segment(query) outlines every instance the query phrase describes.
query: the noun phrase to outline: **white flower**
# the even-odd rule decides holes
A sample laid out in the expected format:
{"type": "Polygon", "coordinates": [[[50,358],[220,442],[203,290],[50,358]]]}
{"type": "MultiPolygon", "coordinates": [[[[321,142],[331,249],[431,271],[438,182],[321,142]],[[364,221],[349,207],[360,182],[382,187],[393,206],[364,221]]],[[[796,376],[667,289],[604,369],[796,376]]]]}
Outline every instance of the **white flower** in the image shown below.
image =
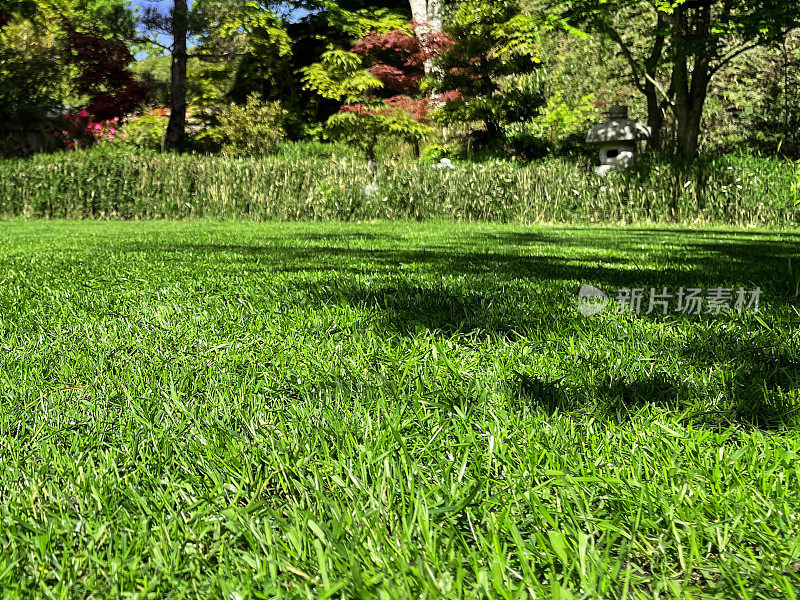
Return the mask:
{"type": "Polygon", "coordinates": [[[449,158],[442,158],[440,162],[438,164],[434,165],[435,168],[442,169],[450,169],[454,171],[455,167],[452,162],[449,158]]]}

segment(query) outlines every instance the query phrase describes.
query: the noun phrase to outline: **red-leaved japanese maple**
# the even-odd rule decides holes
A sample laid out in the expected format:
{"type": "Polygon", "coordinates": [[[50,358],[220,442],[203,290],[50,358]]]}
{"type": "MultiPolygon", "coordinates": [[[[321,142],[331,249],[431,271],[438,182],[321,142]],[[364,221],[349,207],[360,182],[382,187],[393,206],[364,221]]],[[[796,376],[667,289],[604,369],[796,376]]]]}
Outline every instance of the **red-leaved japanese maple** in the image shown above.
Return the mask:
{"type": "Polygon", "coordinates": [[[147,86],[135,80],[129,66],[133,61],[133,57],[126,42],[106,38],[98,33],[78,30],[72,23],[67,23],[65,27],[66,33],[66,64],[76,66],[79,74],[73,78],[73,83],[79,95],[89,97],[85,109],[96,121],[104,121],[122,117],[131,112],[146,102],[149,96],[149,90],[147,86]]]}
{"type": "Polygon", "coordinates": [[[371,75],[381,82],[382,87],[369,93],[362,102],[341,106],[340,113],[351,126],[357,126],[369,132],[368,137],[373,140],[367,143],[367,151],[371,156],[371,146],[382,130],[390,130],[417,145],[423,130],[420,125],[428,120],[432,99],[421,92],[421,83],[426,74],[426,64],[453,46],[454,42],[442,32],[436,32],[418,36],[403,30],[394,30],[384,34],[374,31],[354,45],[352,52],[362,56],[371,75]],[[402,135],[407,128],[407,135],[402,135]]]}

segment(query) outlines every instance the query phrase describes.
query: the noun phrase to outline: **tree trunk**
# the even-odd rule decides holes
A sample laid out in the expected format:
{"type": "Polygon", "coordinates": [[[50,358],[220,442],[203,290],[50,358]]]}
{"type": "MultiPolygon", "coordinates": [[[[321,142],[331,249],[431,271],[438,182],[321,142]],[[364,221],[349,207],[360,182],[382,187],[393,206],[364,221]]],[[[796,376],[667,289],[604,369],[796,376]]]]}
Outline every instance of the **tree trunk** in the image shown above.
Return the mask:
{"type": "Polygon", "coordinates": [[[171,73],[171,83],[170,106],[171,112],[166,134],[165,145],[166,150],[175,150],[180,151],[184,149],[186,122],[186,94],[187,64],[188,60],[187,47],[188,23],[188,11],[187,0],[174,0],[174,6],[172,16],[172,31],[173,39],[171,73]]]}
{"type": "Polygon", "coordinates": [[[443,27],[442,0],[428,0],[428,22],[432,31],[441,31],[443,27]]]}
{"type": "Polygon", "coordinates": [[[647,150],[656,152],[661,150],[663,146],[662,130],[664,122],[664,114],[661,108],[661,103],[658,98],[658,93],[654,85],[648,82],[645,86],[645,94],[647,102],[647,124],[650,130],[650,136],[647,141],[647,150]]]}
{"type": "Polygon", "coordinates": [[[710,13],[707,5],[696,8],[690,24],[687,7],[683,7],[677,11],[679,30],[677,44],[674,54],[672,87],[675,93],[675,111],[677,119],[677,135],[678,155],[687,159],[694,158],[698,153],[701,124],[710,82],[712,75],[709,56],[696,41],[708,39],[710,28],[710,13]],[[690,75],[689,65],[691,61],[692,66],[690,75]]]}
{"type": "Polygon", "coordinates": [[[485,125],[487,133],[487,138],[488,145],[492,145],[503,137],[503,129],[498,123],[490,119],[485,120],[485,125]]]}
{"type": "MultiPolygon", "coordinates": [[[[428,33],[440,31],[443,25],[442,18],[442,0],[410,0],[410,4],[412,15],[412,19],[417,25],[415,33],[422,41],[428,33]]],[[[425,61],[425,71],[427,75],[432,71],[433,65],[432,60],[425,61]]]]}
{"type": "Polygon", "coordinates": [[[441,30],[442,26],[442,15],[441,0],[410,0],[410,6],[412,14],[412,19],[420,26],[418,29],[422,34],[431,32],[441,30]]]}
{"type": "Polygon", "coordinates": [[[657,11],[656,33],[652,47],[644,63],[640,66],[626,41],[615,27],[604,19],[598,16],[593,21],[593,25],[617,44],[629,65],[633,82],[636,87],[646,98],[648,113],[648,126],[652,132],[647,144],[648,151],[662,150],[662,131],[665,120],[665,110],[670,106],[673,93],[673,88],[666,92],[659,87],[657,83],[659,68],[662,64],[670,23],[665,12],[657,11]]]}
{"type": "Polygon", "coordinates": [[[678,113],[677,150],[680,157],[689,159],[696,156],[699,144],[699,126],[695,125],[696,120],[695,115],[687,110],[679,108],[678,113]]]}
{"type": "Polygon", "coordinates": [[[702,92],[702,97],[695,97],[686,99],[678,98],[676,108],[678,124],[677,139],[679,157],[688,158],[693,158],[697,155],[699,147],[699,140],[706,93],[702,92]]]}

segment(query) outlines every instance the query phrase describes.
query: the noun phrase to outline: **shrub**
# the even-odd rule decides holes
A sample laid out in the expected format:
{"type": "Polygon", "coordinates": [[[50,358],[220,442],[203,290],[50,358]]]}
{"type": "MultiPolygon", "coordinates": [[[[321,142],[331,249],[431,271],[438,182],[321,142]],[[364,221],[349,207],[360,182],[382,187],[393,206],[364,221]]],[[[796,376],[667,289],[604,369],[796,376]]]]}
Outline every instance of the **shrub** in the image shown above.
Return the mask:
{"type": "Polygon", "coordinates": [[[552,148],[543,138],[541,129],[536,122],[529,122],[525,123],[515,123],[510,125],[504,132],[503,148],[508,154],[528,160],[532,160],[544,157],[551,152],[552,148]]]}
{"type": "Polygon", "coordinates": [[[583,97],[576,101],[565,98],[562,90],[557,90],[548,100],[535,120],[535,124],[540,127],[541,134],[556,151],[570,151],[583,149],[586,132],[601,116],[601,112],[594,96],[590,94],[583,97]]]}
{"type": "Polygon", "coordinates": [[[64,52],[63,59],[73,72],[72,85],[77,96],[87,99],[86,109],[93,120],[102,122],[120,118],[132,112],[147,101],[149,94],[148,87],[135,79],[129,67],[134,58],[127,43],[103,33],[95,24],[83,24],[80,28],[68,19],[64,22],[65,26],[64,52]],[[84,30],[87,26],[94,31],[84,30]]]}
{"type": "MultiPolygon", "coordinates": [[[[408,109],[391,101],[379,102],[366,105],[346,105],[336,114],[330,117],[326,124],[325,134],[328,139],[344,141],[364,150],[368,158],[375,158],[379,144],[390,144],[396,149],[393,154],[397,157],[402,144],[409,144],[413,149],[413,154],[417,157],[420,143],[434,131],[420,117],[412,114],[408,109]]],[[[401,98],[401,103],[405,105],[405,100],[401,98]]]]}
{"type": "Polygon", "coordinates": [[[452,157],[452,150],[449,145],[443,144],[431,144],[424,147],[421,153],[421,157],[420,158],[421,162],[431,164],[440,162],[443,158],[452,157]]]}
{"type": "Polygon", "coordinates": [[[278,145],[286,136],[284,124],[288,114],[277,102],[263,102],[258,94],[251,94],[244,105],[230,105],[219,115],[219,123],[211,134],[220,144],[224,154],[232,157],[253,156],[262,156],[274,153],[278,145]]]}
{"type": "Polygon", "coordinates": [[[163,117],[151,115],[143,115],[138,117],[132,117],[121,127],[118,138],[121,145],[126,145],[141,149],[152,150],[162,150],[165,136],[168,123],[168,119],[163,117]]]}
{"type": "Polygon", "coordinates": [[[85,109],[77,113],[63,113],[61,127],[52,134],[63,149],[69,150],[84,149],[102,141],[117,140],[119,118],[115,118],[104,121],[95,121],[85,109]]]}
{"type": "Polygon", "coordinates": [[[352,156],[354,152],[352,148],[343,143],[327,143],[314,140],[308,141],[283,142],[279,144],[275,153],[276,157],[283,160],[291,160],[299,162],[318,159],[332,160],[345,156],[352,156]]]}

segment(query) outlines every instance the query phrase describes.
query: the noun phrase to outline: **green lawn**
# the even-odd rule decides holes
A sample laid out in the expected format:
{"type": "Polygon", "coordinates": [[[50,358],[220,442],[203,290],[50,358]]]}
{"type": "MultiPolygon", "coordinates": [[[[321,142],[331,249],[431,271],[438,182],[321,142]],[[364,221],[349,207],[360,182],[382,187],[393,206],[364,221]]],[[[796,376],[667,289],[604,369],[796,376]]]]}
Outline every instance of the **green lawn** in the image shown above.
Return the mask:
{"type": "Polygon", "coordinates": [[[795,412],[800,404],[800,329],[795,274],[800,266],[800,234],[746,230],[617,229],[397,223],[355,224],[12,222],[0,222],[0,585],[6,598],[528,598],[713,597],[794,598],[800,588],[800,440],[795,412]],[[579,315],[576,293],[583,283],[614,293],[617,288],[762,287],[761,315],[579,315]]]}

